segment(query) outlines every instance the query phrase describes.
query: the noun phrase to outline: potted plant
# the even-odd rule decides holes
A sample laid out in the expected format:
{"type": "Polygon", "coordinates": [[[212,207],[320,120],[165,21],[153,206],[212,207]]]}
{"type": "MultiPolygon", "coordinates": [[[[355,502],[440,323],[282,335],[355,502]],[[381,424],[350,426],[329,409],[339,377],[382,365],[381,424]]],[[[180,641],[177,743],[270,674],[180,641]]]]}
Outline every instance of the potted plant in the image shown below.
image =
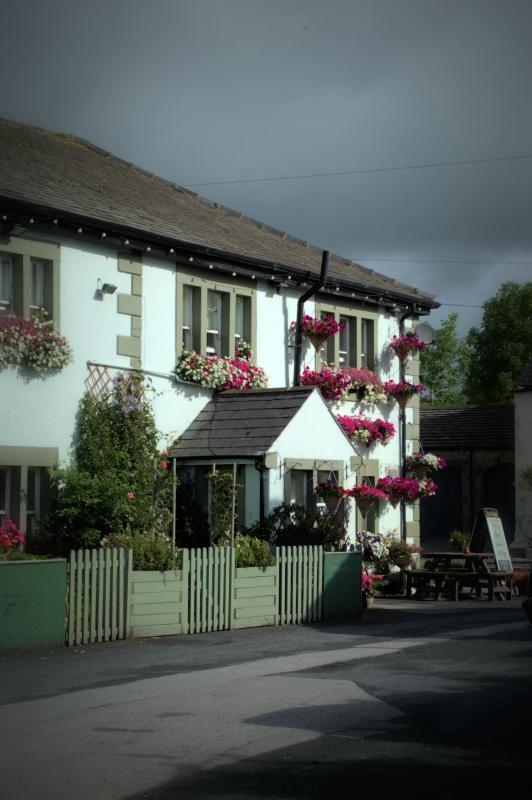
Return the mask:
{"type": "Polygon", "coordinates": [[[363,518],[365,518],[371,508],[376,502],[387,499],[385,494],[379,488],[366,485],[367,484],[360,484],[352,488],[349,492],[354,498],[363,518]]]}
{"type": "Polygon", "coordinates": [[[420,450],[414,454],[408,456],[406,460],[406,466],[409,471],[413,472],[416,477],[420,480],[424,478],[429,472],[444,469],[447,465],[444,459],[432,453],[425,453],[421,450],[420,450]]]}
{"type": "Polygon", "coordinates": [[[328,510],[331,515],[335,514],[343,497],[350,493],[349,491],[344,489],[336,483],[332,481],[325,481],[317,484],[315,488],[315,494],[323,500],[328,510]]]}
{"type": "Polygon", "coordinates": [[[394,352],[399,359],[403,364],[409,356],[421,352],[427,344],[419,338],[415,331],[408,331],[405,335],[393,337],[390,343],[390,347],[394,352]]]}
{"type": "Polygon", "coordinates": [[[449,542],[452,550],[458,552],[467,553],[469,549],[468,546],[470,535],[462,532],[458,530],[453,530],[449,536],[449,542]]]}
{"type": "MultiPolygon", "coordinates": [[[[328,338],[345,329],[345,324],[337,322],[334,316],[331,314],[323,318],[315,318],[309,315],[304,315],[301,324],[302,333],[313,345],[318,353],[328,338]]],[[[292,321],[290,329],[295,331],[296,323],[292,321]]]]}
{"type": "Polygon", "coordinates": [[[384,388],[389,397],[391,397],[397,401],[402,411],[404,411],[408,402],[414,395],[419,394],[424,390],[424,386],[420,384],[414,384],[404,380],[397,383],[392,380],[385,382],[384,388]]]}

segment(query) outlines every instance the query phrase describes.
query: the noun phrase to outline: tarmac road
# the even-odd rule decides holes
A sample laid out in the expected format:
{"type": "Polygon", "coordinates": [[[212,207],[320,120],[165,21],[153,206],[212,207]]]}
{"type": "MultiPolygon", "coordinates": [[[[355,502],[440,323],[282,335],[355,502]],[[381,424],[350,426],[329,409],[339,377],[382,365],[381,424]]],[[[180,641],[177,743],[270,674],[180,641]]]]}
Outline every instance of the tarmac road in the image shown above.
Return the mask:
{"type": "Polygon", "coordinates": [[[394,797],[422,798],[505,797],[513,795],[520,780],[531,784],[532,627],[526,620],[516,597],[510,603],[379,600],[360,623],[259,629],[87,646],[80,648],[8,656],[0,659],[0,724],[1,796],[7,800],[116,799],[220,798],[224,799],[366,797],[392,791],[394,797]]]}

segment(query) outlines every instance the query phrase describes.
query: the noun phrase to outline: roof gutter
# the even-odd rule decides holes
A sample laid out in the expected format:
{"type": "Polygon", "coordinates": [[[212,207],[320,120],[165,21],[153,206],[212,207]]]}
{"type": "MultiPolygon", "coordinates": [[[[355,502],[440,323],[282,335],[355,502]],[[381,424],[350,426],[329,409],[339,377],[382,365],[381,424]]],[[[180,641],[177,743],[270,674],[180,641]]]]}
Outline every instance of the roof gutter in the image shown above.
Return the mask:
{"type": "Polygon", "coordinates": [[[295,335],[294,363],[293,386],[300,386],[301,359],[302,343],[302,322],[304,303],[309,299],[320,291],[324,287],[326,282],[329,262],[329,251],[323,250],[322,257],[320,275],[318,282],[305,291],[298,299],[297,304],[296,330],[295,335]]]}
{"type": "MultiPolygon", "coordinates": [[[[29,229],[33,225],[41,224],[51,228],[64,228],[77,235],[84,235],[113,244],[117,241],[119,246],[134,249],[146,249],[146,246],[163,250],[165,255],[180,255],[187,257],[194,255],[200,259],[219,261],[229,269],[239,266],[245,270],[261,272],[273,272],[281,275],[290,275],[306,282],[314,277],[312,273],[299,267],[291,267],[286,264],[234,253],[134,228],[39,204],[19,201],[0,195],[2,219],[5,234],[9,235],[10,223],[16,222],[29,229]],[[28,222],[28,214],[32,221],[28,222]]],[[[383,289],[357,281],[341,280],[343,285],[364,294],[366,299],[377,304],[385,297],[400,303],[413,303],[413,297],[398,290],[383,289]]],[[[424,296],[414,300],[419,309],[418,313],[425,314],[432,308],[437,308],[440,304],[424,296]]]]}

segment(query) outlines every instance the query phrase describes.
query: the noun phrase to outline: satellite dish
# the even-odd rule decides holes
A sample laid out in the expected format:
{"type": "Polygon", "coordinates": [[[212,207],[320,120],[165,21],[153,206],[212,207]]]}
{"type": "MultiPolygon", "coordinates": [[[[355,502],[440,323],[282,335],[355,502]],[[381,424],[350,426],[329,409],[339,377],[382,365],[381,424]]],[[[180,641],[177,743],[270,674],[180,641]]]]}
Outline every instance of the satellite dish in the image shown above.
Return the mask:
{"type": "Polygon", "coordinates": [[[428,322],[424,322],[415,328],[416,333],[421,340],[426,344],[430,343],[434,340],[436,331],[428,322]]]}

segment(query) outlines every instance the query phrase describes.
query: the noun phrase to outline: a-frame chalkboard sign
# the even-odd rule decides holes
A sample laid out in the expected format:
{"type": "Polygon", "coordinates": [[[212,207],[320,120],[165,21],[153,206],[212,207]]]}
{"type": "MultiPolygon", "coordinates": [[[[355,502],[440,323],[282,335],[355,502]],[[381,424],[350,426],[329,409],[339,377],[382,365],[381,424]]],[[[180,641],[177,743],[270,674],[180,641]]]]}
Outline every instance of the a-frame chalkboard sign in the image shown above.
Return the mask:
{"type": "Polygon", "coordinates": [[[490,508],[483,508],[478,511],[469,545],[470,552],[485,552],[490,550],[493,552],[498,571],[512,571],[512,564],[501,519],[497,510],[490,508]]]}

